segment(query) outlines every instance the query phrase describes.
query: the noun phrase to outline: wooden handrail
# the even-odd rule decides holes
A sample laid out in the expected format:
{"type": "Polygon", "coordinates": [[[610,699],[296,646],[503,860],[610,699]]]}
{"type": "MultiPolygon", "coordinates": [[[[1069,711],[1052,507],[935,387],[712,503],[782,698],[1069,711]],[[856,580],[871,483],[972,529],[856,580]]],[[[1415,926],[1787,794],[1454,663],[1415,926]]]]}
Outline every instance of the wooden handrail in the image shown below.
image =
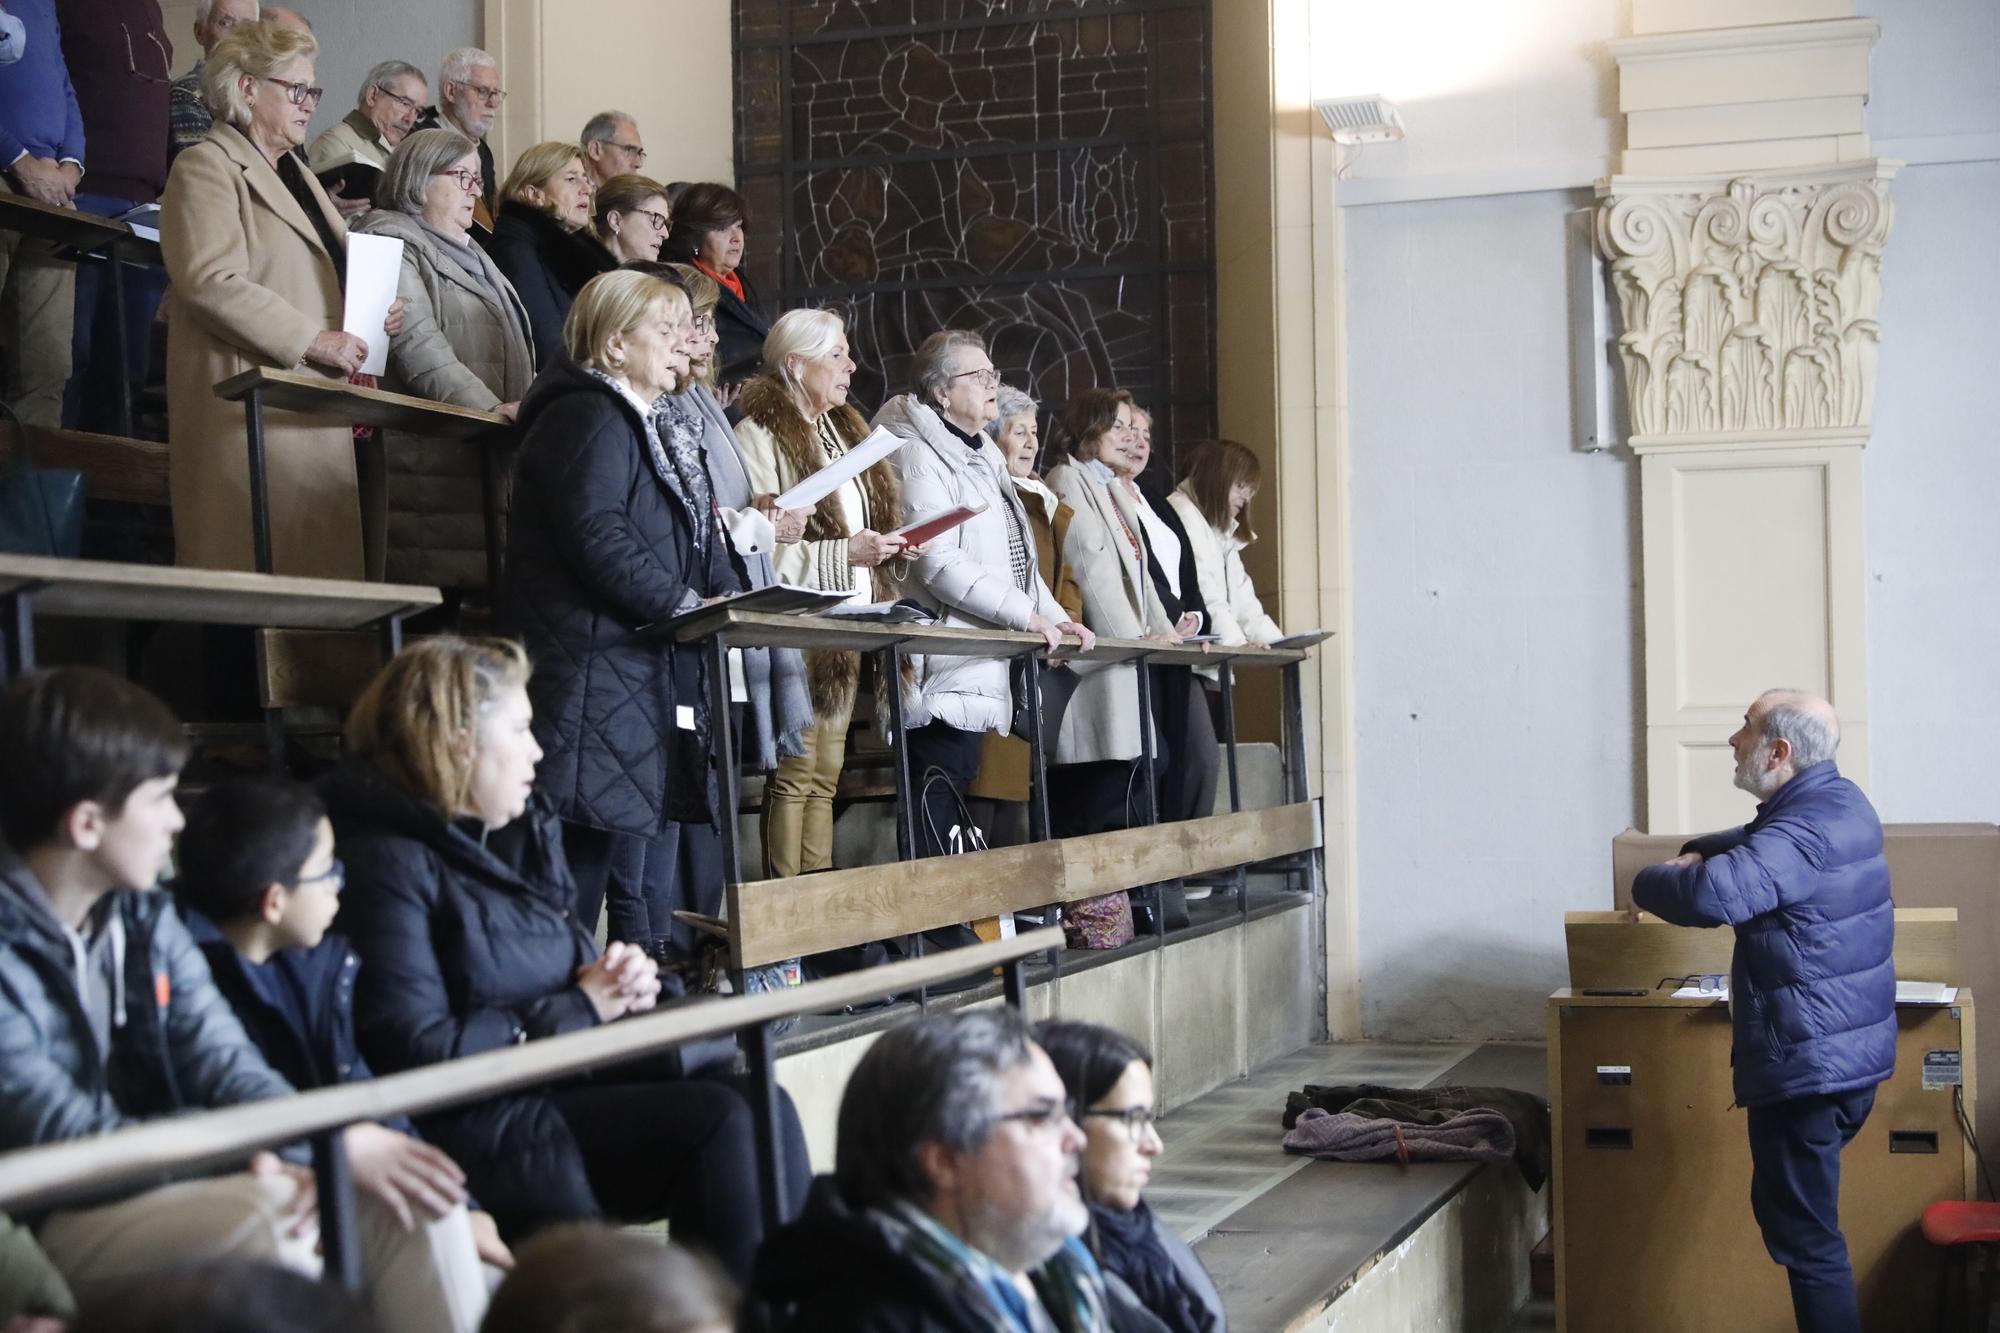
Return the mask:
{"type": "MultiPolygon", "coordinates": [[[[90,498],[162,506],[170,505],[168,445],[157,441],[43,427],[28,427],[30,452],[37,466],[48,468],[73,468],[84,473],[86,491],[90,498]]],[[[0,429],[0,459],[10,458],[18,445],[17,437],[11,432],[0,429]]]]}
{"type": "MultiPolygon", "coordinates": [[[[729,646],[876,651],[899,645],[912,653],[952,656],[1010,656],[1025,653],[1043,641],[1039,635],[996,629],[975,629],[903,623],[894,624],[843,617],[744,611],[718,605],[706,613],[692,615],[675,627],[674,637],[685,644],[720,636],[729,646]]],[[[1305,650],[1209,646],[1174,647],[1154,641],[1099,638],[1094,652],[1084,654],[1073,637],[1051,656],[1057,660],[1103,664],[1143,657],[1152,662],[1209,666],[1227,660],[1233,668],[1285,666],[1307,658],[1305,650]]]]}
{"type": "Polygon", "coordinates": [[[659,1053],[694,1040],[724,1035],[777,1019],[818,1012],[967,975],[1064,946],[1060,929],[1050,928],[1006,940],[889,964],[784,990],[681,1005],[665,1011],[361,1082],[350,1083],[201,1114],[168,1118],[125,1130],[0,1154],[0,1210],[19,1212],[51,1205],[65,1198],[119,1186],[160,1183],[166,1177],[244,1161],[255,1151],[297,1141],[347,1124],[438,1110],[659,1053]]]}
{"type": "Polygon", "coordinates": [[[1075,901],[1180,876],[1199,874],[1316,849],[1321,843],[1317,803],[1310,802],[971,853],[831,871],[806,876],[739,883],[727,886],[730,949],[735,967],[754,967],[814,952],[892,938],[979,918],[1075,901]]]}
{"type": "Polygon", "coordinates": [[[137,243],[141,240],[126,223],[72,208],[61,208],[19,195],[0,195],[0,231],[11,231],[85,252],[95,252],[122,242],[137,243]]]}
{"type": "Polygon", "coordinates": [[[327,417],[424,436],[468,440],[486,437],[497,431],[511,431],[513,422],[497,414],[376,388],[361,387],[308,372],[256,368],[217,383],[213,392],[222,399],[239,402],[255,391],[265,408],[327,417]]]}
{"type": "Polygon", "coordinates": [[[0,595],[31,591],[36,615],[323,629],[357,629],[440,605],[443,596],[433,587],[256,574],[248,572],[9,555],[0,555],[0,595]]]}

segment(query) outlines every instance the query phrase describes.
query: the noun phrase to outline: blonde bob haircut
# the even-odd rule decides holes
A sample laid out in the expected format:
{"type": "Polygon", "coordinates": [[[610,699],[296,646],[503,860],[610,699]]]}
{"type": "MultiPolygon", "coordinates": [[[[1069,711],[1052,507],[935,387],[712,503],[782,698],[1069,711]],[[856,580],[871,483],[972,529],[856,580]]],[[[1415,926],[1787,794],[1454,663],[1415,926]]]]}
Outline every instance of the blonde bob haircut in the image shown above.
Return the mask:
{"type": "Polygon", "coordinates": [[[350,712],[344,735],[348,749],[370,762],[393,786],[453,817],[470,813],[471,784],[478,753],[480,724],[507,692],[527,686],[531,668],[523,646],[512,640],[441,635],[418,640],[396,655],[368,685],[350,712]]]}
{"type": "Polygon", "coordinates": [[[541,189],[572,161],[583,167],[583,157],[580,147],[572,142],[549,141],[536,144],[523,151],[516,159],[501,188],[501,198],[548,212],[545,204],[529,197],[527,193],[530,187],[541,189]]]}
{"type": "Polygon", "coordinates": [[[580,290],[563,325],[564,351],[576,365],[614,375],[623,373],[623,364],[612,364],[607,358],[607,345],[612,337],[632,334],[646,319],[659,317],[684,323],[692,317],[687,299],[680,289],[664,279],[634,269],[620,269],[598,275],[580,290]]]}
{"type": "Polygon", "coordinates": [[[317,40],[312,34],[268,20],[239,24],[218,42],[205,59],[202,76],[203,99],[215,118],[241,129],[251,123],[250,106],[240,88],[240,79],[246,75],[259,79],[269,78],[299,58],[312,59],[317,53],[317,40]]]}
{"type": "Polygon", "coordinates": [[[667,265],[677,276],[690,301],[693,317],[711,313],[721,302],[721,285],[699,269],[689,264],[673,263],[667,265]]]}

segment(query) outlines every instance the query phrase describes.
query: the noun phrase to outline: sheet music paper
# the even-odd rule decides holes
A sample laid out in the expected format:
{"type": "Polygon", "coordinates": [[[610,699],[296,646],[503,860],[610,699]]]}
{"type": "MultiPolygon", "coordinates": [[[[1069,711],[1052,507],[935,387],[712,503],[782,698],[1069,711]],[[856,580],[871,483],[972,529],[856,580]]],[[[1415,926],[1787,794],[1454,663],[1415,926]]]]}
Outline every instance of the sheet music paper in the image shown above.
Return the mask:
{"type": "Polygon", "coordinates": [[[788,510],[808,509],[874,464],[881,461],[901,447],[903,440],[882,428],[876,428],[842,457],[808,476],[776,499],[777,507],[788,510]]]}
{"type": "Polygon", "coordinates": [[[403,246],[402,239],[350,232],[348,236],[343,331],[364,339],[369,351],[360,371],[376,376],[385,372],[390,336],[382,329],[390,306],[397,297],[403,246]]]}

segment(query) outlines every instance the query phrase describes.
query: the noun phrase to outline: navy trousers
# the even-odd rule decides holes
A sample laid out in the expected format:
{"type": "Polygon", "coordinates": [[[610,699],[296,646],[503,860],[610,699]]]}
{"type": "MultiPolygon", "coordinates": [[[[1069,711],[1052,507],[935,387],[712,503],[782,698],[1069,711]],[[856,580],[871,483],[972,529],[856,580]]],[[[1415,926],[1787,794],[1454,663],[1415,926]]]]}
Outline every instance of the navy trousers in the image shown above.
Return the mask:
{"type": "Polygon", "coordinates": [[[1837,1219],[1841,1152],[1861,1128],[1875,1100],[1874,1087],[1845,1093],[1803,1097],[1747,1109],[1752,1165],[1751,1205],[1771,1258],[1787,1270],[1799,1333],[1861,1333],[1862,1325],[1847,1247],[1837,1219]]]}

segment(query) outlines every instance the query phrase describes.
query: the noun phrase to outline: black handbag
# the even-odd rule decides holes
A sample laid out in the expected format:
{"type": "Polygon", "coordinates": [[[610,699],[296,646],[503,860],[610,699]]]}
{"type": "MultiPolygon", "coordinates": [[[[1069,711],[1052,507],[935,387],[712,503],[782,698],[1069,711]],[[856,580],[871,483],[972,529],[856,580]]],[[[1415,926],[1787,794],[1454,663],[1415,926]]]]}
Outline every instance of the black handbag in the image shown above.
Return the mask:
{"type": "MultiPolygon", "coordinates": [[[[1067,708],[1080,684],[1079,672],[1065,664],[1044,662],[1039,672],[1041,703],[1041,732],[1045,754],[1053,755],[1067,708]]],[[[1013,708],[1010,732],[1023,740],[1032,740],[1034,716],[1029,693],[1027,664],[1025,658],[1014,658],[1010,664],[1010,686],[1013,708]]]]}
{"type": "Polygon", "coordinates": [[[0,419],[5,422],[12,447],[8,461],[0,466],[0,553],[76,559],[82,551],[85,508],[85,485],[83,473],[76,469],[39,468],[34,465],[32,430],[22,423],[10,405],[0,402],[0,419]]]}

